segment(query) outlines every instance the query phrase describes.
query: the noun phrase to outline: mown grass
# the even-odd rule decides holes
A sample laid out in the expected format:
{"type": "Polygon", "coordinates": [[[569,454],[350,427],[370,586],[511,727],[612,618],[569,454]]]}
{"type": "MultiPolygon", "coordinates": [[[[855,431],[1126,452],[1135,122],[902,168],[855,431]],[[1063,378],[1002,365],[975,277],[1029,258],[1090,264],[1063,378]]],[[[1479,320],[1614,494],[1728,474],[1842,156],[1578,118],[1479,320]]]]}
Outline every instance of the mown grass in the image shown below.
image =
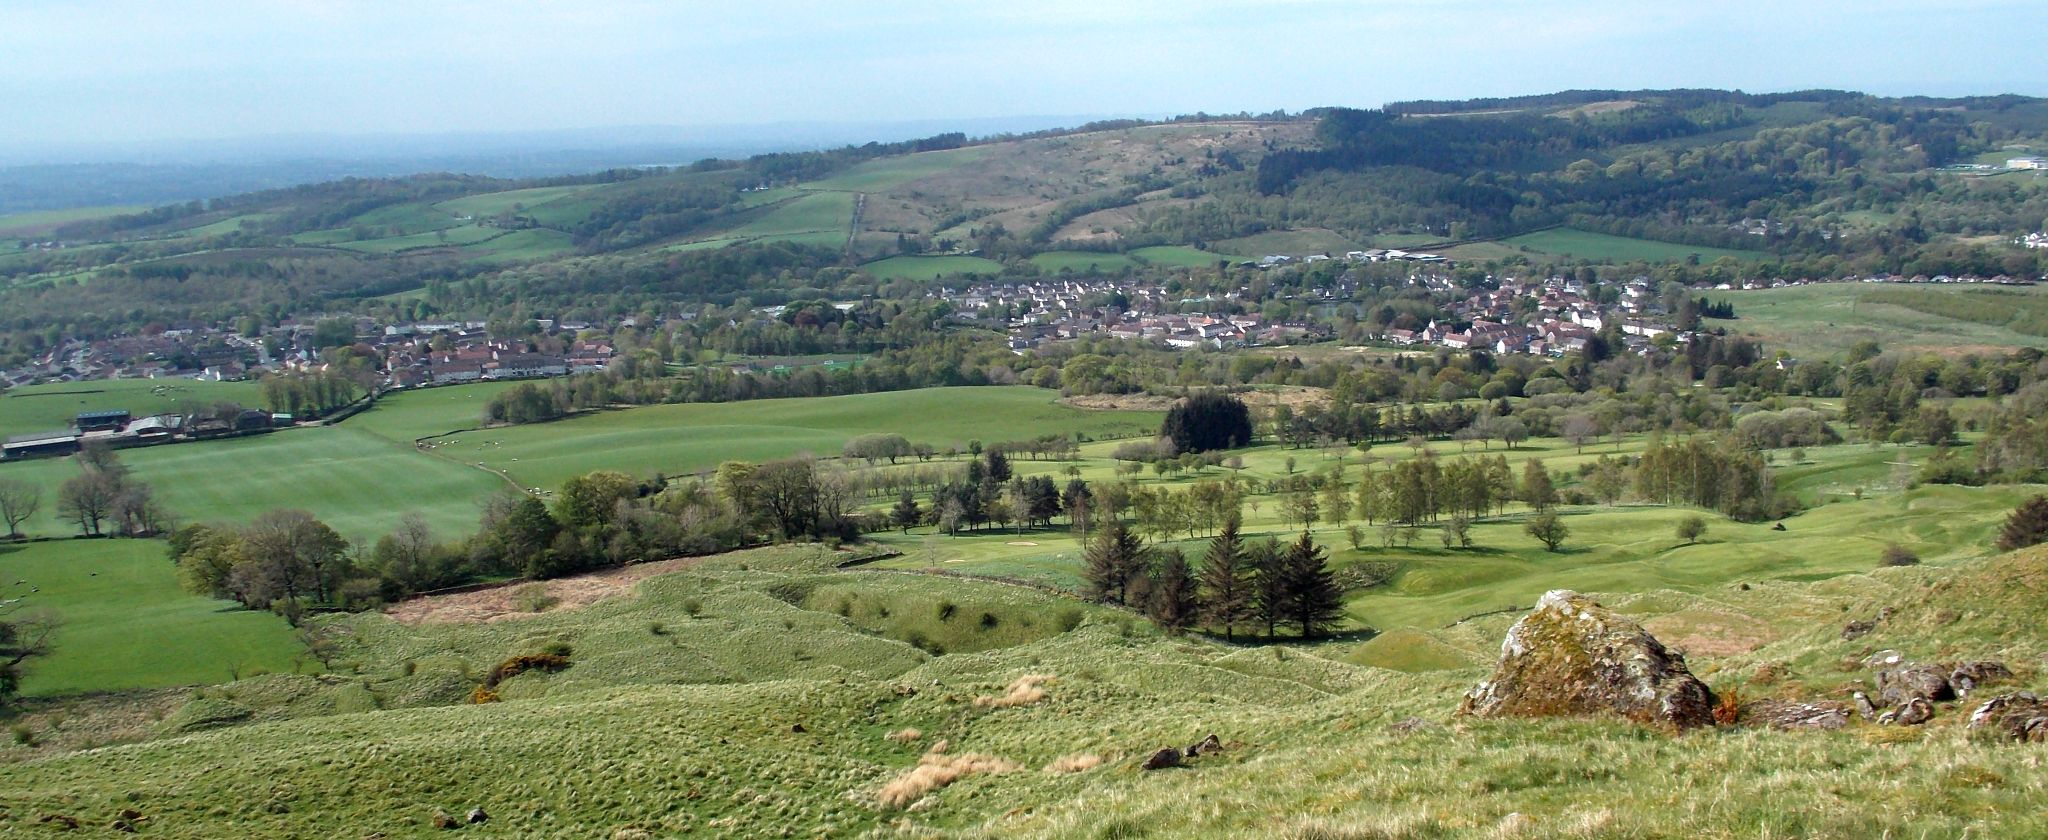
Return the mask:
{"type": "Polygon", "coordinates": [[[21,599],[7,611],[17,616],[49,611],[62,620],[52,655],[32,661],[22,690],[31,697],[215,683],[262,673],[318,670],[291,629],[276,615],[243,610],[233,603],[184,594],[176,583],[174,566],[166,561],[164,543],[152,540],[69,540],[0,546],[0,600],[21,599]]]}
{"type": "Polygon", "coordinates": [[[249,407],[261,407],[261,388],[254,382],[205,382],[186,379],[130,380],[100,380],[27,386],[0,393],[0,437],[66,429],[80,412],[127,409],[137,419],[159,413],[181,413],[207,409],[220,402],[233,402],[249,407]]]}
{"type": "Polygon", "coordinates": [[[1001,264],[987,258],[967,256],[918,256],[906,255],[887,258],[864,264],[861,269],[875,278],[884,280],[905,279],[929,281],[952,275],[998,274],[1003,268],[1001,264]]]}

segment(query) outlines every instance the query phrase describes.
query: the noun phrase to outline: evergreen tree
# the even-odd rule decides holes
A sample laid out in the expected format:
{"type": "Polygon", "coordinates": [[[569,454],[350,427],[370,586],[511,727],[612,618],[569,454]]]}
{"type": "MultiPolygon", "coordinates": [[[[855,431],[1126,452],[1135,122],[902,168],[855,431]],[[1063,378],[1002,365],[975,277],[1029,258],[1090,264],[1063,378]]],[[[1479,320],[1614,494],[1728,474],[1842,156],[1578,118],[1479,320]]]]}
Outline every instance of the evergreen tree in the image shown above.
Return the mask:
{"type": "Polygon", "coordinates": [[[1248,407],[1241,401],[1224,393],[1202,392],[1192,395],[1168,411],[1161,429],[1161,436],[1171,439],[1178,452],[1200,452],[1245,446],[1251,442],[1252,428],[1248,407]]]}
{"type": "Polygon", "coordinates": [[[1143,553],[1142,541],[1120,521],[1112,520],[1088,545],[1085,554],[1083,574],[1088,586],[1088,595],[1099,600],[1109,600],[1126,605],[1131,585],[1142,569],[1143,553]]]}
{"type": "Polygon", "coordinates": [[[1225,631],[1227,640],[1234,640],[1234,625],[1250,617],[1253,612],[1256,569],[1250,562],[1239,535],[1240,522],[1234,515],[1227,520],[1221,532],[1212,541],[1204,557],[1199,579],[1205,621],[1212,626],[1221,625],[1225,631]]]}
{"type": "Polygon", "coordinates": [[[1287,583],[1282,564],[1282,553],[1275,541],[1268,539],[1248,546],[1247,561],[1254,571],[1251,616],[1266,626],[1266,638],[1271,639],[1277,635],[1277,625],[1287,614],[1287,583]]]}
{"type": "Polygon", "coordinates": [[[1323,550],[1315,544],[1310,534],[1306,532],[1284,553],[1281,565],[1286,617],[1297,625],[1303,638],[1316,638],[1319,628],[1336,623],[1343,618],[1343,593],[1326,561],[1323,550]]]}
{"type": "Polygon", "coordinates": [[[1164,551],[1152,573],[1146,607],[1147,616],[1168,632],[1177,635],[1199,618],[1200,606],[1197,585],[1182,551],[1176,547],[1164,551]]]}
{"type": "Polygon", "coordinates": [[[920,523],[922,518],[922,512],[911,490],[905,489],[901,493],[897,502],[892,510],[892,520],[907,533],[910,528],[920,523]]]}
{"type": "Polygon", "coordinates": [[[2000,551],[2011,551],[2048,541],[2048,496],[2037,496],[2016,507],[2003,526],[1998,544],[2000,551]]]}

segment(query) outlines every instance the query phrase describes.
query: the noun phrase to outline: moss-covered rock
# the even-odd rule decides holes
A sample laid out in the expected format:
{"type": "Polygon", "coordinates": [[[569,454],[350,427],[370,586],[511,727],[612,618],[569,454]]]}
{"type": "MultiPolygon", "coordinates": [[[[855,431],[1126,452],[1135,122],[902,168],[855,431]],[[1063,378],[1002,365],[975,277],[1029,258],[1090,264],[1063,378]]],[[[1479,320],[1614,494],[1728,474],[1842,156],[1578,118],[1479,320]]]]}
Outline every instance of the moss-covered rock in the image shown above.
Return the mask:
{"type": "Polygon", "coordinates": [[[1586,597],[1563,589],[1546,593],[1531,613],[1517,622],[1507,634],[1495,672],[1466,695],[1459,713],[1486,717],[1503,716],[1539,717],[1613,714],[1645,724],[1667,724],[1683,728],[1712,725],[1715,698],[1711,690],[1689,672],[1681,655],[1670,651],[1635,622],[1614,613],[1586,597]]]}

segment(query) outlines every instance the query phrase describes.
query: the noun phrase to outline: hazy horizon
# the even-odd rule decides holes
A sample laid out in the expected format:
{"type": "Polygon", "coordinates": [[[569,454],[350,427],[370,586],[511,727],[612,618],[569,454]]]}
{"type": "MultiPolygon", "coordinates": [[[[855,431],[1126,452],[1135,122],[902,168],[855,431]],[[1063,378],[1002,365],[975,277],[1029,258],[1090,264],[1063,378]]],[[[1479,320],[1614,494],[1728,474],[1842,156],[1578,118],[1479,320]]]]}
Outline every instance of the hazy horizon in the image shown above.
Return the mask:
{"type": "Polygon", "coordinates": [[[627,1],[595,3],[539,2],[517,8],[460,0],[397,7],[361,0],[178,2],[24,0],[0,31],[0,94],[14,107],[0,130],[0,151],[194,144],[269,138],[415,137],[566,132],[1019,120],[1038,115],[1154,115],[1376,105],[1395,100],[1521,95],[1575,88],[1711,87],[1769,91],[1827,87],[1889,95],[2048,94],[2048,64],[2025,17],[2038,7],[2018,2],[1871,2],[1847,12],[1821,2],[1735,3],[1677,10],[1614,2],[1339,2],[1335,0],[1149,0],[1113,5],[1064,0],[983,8],[920,2],[876,2],[853,9],[807,0],[762,0],[742,6],[627,1]]]}

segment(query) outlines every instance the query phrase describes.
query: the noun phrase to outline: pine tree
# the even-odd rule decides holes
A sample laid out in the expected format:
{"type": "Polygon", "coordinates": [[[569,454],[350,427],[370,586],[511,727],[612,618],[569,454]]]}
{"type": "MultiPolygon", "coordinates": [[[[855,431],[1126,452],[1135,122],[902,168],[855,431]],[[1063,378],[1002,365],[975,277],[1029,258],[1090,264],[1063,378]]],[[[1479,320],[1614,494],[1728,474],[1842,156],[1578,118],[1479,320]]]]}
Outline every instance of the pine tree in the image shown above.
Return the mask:
{"type": "Polygon", "coordinates": [[[2037,496],[2016,507],[2003,526],[1998,544],[2000,551],[2011,551],[2048,541],[2048,496],[2037,496]]]}
{"type": "Polygon", "coordinates": [[[1234,516],[1227,520],[1221,532],[1211,543],[1204,557],[1199,579],[1205,621],[1212,626],[1221,625],[1225,630],[1227,640],[1234,640],[1234,625],[1250,617],[1253,612],[1256,569],[1251,564],[1240,539],[1238,518],[1234,516]]]}
{"type": "Polygon", "coordinates": [[[1177,547],[1164,551],[1152,573],[1146,607],[1147,616],[1168,632],[1177,635],[1199,618],[1200,607],[1197,586],[1184,554],[1177,547]]]}
{"type": "Polygon", "coordinates": [[[892,520],[907,534],[908,530],[921,522],[922,512],[913,494],[909,489],[904,489],[901,494],[896,504],[892,510],[892,520]]]}
{"type": "Polygon", "coordinates": [[[1247,560],[1254,572],[1251,605],[1251,617],[1265,624],[1267,639],[1277,636],[1277,625],[1286,616],[1287,598],[1286,578],[1282,565],[1282,552],[1272,539],[1249,545],[1247,560]]]}
{"type": "Polygon", "coordinates": [[[1315,544],[1309,533],[1304,532],[1296,543],[1287,549],[1280,564],[1286,617],[1297,624],[1304,639],[1318,636],[1318,628],[1341,621],[1343,614],[1343,593],[1327,563],[1322,549],[1315,544]]]}
{"type": "Polygon", "coordinates": [[[1143,551],[1142,541],[1119,520],[1111,520],[1087,546],[1083,571],[1090,595],[1099,600],[1111,600],[1119,604],[1127,604],[1131,582],[1142,569],[1143,551]]]}

